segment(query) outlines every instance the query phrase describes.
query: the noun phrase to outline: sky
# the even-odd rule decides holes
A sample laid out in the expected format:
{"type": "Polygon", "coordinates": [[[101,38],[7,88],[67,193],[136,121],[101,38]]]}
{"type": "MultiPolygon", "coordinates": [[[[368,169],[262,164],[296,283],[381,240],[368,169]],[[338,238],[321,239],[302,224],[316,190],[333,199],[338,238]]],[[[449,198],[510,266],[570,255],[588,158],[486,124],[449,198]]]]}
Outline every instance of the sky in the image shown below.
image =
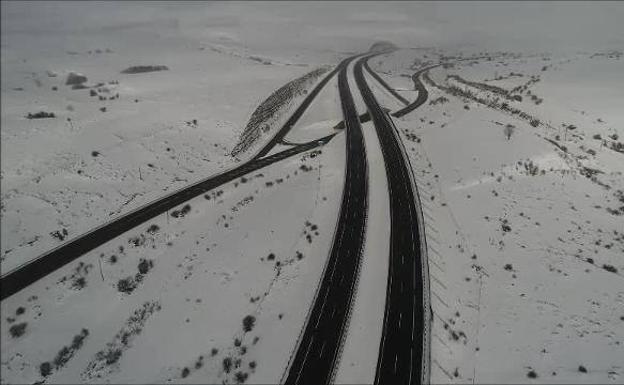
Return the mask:
{"type": "Polygon", "coordinates": [[[524,2],[502,1],[471,2],[465,1],[443,2],[230,2],[81,2],[20,2],[2,1],[2,44],[38,44],[35,40],[48,38],[79,39],[81,34],[87,36],[108,34],[121,37],[151,28],[160,30],[163,36],[181,35],[192,41],[210,40],[217,38],[261,50],[329,49],[350,52],[364,49],[377,40],[389,40],[403,47],[437,46],[441,48],[472,47],[478,50],[547,51],[591,50],[624,47],[624,29],[620,26],[624,17],[624,2],[524,2]]]}

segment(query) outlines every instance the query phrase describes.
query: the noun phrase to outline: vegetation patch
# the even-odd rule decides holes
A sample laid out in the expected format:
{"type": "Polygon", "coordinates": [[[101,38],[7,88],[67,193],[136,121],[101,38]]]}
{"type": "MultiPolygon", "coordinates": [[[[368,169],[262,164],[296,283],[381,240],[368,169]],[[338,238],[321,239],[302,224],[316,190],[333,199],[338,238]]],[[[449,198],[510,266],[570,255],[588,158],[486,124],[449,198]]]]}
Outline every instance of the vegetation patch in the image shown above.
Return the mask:
{"type": "Polygon", "coordinates": [[[256,108],[241,135],[239,141],[232,151],[231,155],[236,156],[250,148],[261,136],[264,133],[268,132],[281,114],[283,114],[286,108],[295,97],[306,93],[306,89],[312,82],[323,74],[328,71],[328,67],[323,67],[314,70],[298,78],[291,81],[274,92],[256,108]]]}
{"type": "Polygon", "coordinates": [[[27,113],[29,114],[25,117],[28,119],[38,119],[51,118],[55,118],[55,114],[51,112],[39,111],[41,112],[31,113],[27,113]]]}
{"type": "Polygon", "coordinates": [[[21,323],[13,325],[9,328],[9,332],[11,336],[11,337],[16,338],[20,337],[24,334],[26,330],[27,325],[26,321],[21,323]]]}
{"type": "Polygon", "coordinates": [[[127,319],[124,325],[114,337],[113,340],[106,344],[106,348],[97,352],[94,358],[90,361],[82,375],[83,380],[87,381],[96,378],[100,378],[113,370],[125,351],[132,346],[132,341],[143,331],[145,324],[151,315],[161,310],[160,302],[154,301],[152,302],[146,302],[127,319]]]}
{"type": "Polygon", "coordinates": [[[150,72],[163,71],[169,70],[168,66],[162,65],[139,65],[137,66],[132,66],[127,68],[122,71],[121,72],[121,73],[126,74],[133,74],[150,72]]]}
{"type": "Polygon", "coordinates": [[[88,329],[83,328],[80,333],[74,336],[72,342],[69,346],[65,346],[60,350],[52,361],[53,362],[45,362],[40,365],[40,374],[45,377],[49,376],[53,370],[57,370],[65,366],[70,359],[74,357],[75,353],[82,347],[86,338],[89,334],[88,329]]]}

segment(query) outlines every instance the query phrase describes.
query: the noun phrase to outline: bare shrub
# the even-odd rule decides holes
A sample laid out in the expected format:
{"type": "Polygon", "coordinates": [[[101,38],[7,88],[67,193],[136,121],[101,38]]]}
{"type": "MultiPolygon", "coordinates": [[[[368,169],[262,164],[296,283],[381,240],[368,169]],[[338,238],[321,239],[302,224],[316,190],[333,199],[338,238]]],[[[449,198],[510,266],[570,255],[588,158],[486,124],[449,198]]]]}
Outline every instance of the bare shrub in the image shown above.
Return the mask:
{"type": "Polygon", "coordinates": [[[510,124],[507,124],[504,128],[504,134],[508,141],[510,139],[514,132],[515,128],[515,126],[510,124]]]}

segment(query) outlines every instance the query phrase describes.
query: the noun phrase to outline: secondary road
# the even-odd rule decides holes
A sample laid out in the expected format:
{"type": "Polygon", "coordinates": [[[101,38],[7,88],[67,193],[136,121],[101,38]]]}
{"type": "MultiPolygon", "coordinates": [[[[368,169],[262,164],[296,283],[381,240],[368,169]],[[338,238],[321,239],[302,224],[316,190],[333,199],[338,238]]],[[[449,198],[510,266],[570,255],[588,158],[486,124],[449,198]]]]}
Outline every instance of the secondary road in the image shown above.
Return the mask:
{"type": "Polygon", "coordinates": [[[362,55],[355,55],[345,59],[329,74],[325,76],[307,96],[273,138],[263,146],[257,154],[250,160],[225,172],[212,176],[141,207],[72,240],[42,255],[7,273],[0,278],[0,300],[7,298],[47,275],[138,225],[163,213],[182,203],[209,191],[248,173],[289,157],[325,144],[335,135],[332,134],[320,139],[299,145],[270,156],[266,156],[290,131],[321,90],[338,71],[346,68],[351,61],[362,55]]]}
{"type": "Polygon", "coordinates": [[[400,117],[405,115],[411,112],[420,106],[425,103],[428,98],[428,92],[426,88],[420,79],[420,75],[424,72],[429,70],[440,65],[441,64],[437,64],[421,69],[412,75],[412,79],[414,83],[414,87],[418,94],[417,99],[402,109],[395,112],[391,115],[395,117],[400,117]]]}
{"type": "Polygon", "coordinates": [[[368,168],[363,134],[347,78],[347,67],[343,67],[338,76],[338,85],[346,132],[346,173],[339,216],[329,257],[326,263],[320,284],[302,334],[299,339],[296,352],[292,358],[283,382],[288,385],[299,384],[321,385],[330,383],[342,343],[354,295],[354,291],[358,276],[364,242],[368,204],[368,168]]]}
{"type": "MultiPolygon", "coordinates": [[[[380,142],[386,170],[390,200],[390,250],[385,312],[374,384],[407,384],[426,383],[429,379],[429,339],[428,330],[430,321],[428,284],[425,243],[422,216],[418,194],[412,178],[409,162],[391,118],[380,106],[365,79],[362,69],[368,58],[362,58],[356,62],[354,70],[355,79],[373,122],[380,142]]],[[[418,103],[422,104],[426,98],[419,89],[418,103]]]]}

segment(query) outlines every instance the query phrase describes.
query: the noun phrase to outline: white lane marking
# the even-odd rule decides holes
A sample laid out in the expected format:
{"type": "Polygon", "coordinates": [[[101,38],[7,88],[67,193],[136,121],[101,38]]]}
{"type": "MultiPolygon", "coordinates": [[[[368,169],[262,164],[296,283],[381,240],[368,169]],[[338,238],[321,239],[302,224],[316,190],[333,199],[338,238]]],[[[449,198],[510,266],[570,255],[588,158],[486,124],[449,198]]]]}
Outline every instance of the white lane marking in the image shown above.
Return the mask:
{"type": "Polygon", "coordinates": [[[413,358],[413,344],[410,348],[410,352],[409,371],[409,377],[408,384],[410,384],[412,383],[412,379],[413,365],[412,366],[413,358]]]}
{"type": "Polygon", "coordinates": [[[319,357],[320,359],[323,355],[324,347],[325,347],[326,341],[323,341],[323,343],[321,347],[320,354],[319,352],[319,357]]]}
{"type": "Polygon", "coordinates": [[[329,292],[329,290],[326,290],[326,293],[324,297],[322,306],[319,313],[316,324],[315,323],[315,328],[318,328],[318,326],[323,314],[323,310],[326,304],[327,299],[329,292]]]}
{"type": "Polygon", "coordinates": [[[302,363],[296,379],[295,380],[295,384],[299,383],[299,379],[303,370],[304,366],[305,368],[305,363],[312,344],[314,339],[314,336],[312,336],[308,345],[306,349],[306,352],[302,363]]]}

